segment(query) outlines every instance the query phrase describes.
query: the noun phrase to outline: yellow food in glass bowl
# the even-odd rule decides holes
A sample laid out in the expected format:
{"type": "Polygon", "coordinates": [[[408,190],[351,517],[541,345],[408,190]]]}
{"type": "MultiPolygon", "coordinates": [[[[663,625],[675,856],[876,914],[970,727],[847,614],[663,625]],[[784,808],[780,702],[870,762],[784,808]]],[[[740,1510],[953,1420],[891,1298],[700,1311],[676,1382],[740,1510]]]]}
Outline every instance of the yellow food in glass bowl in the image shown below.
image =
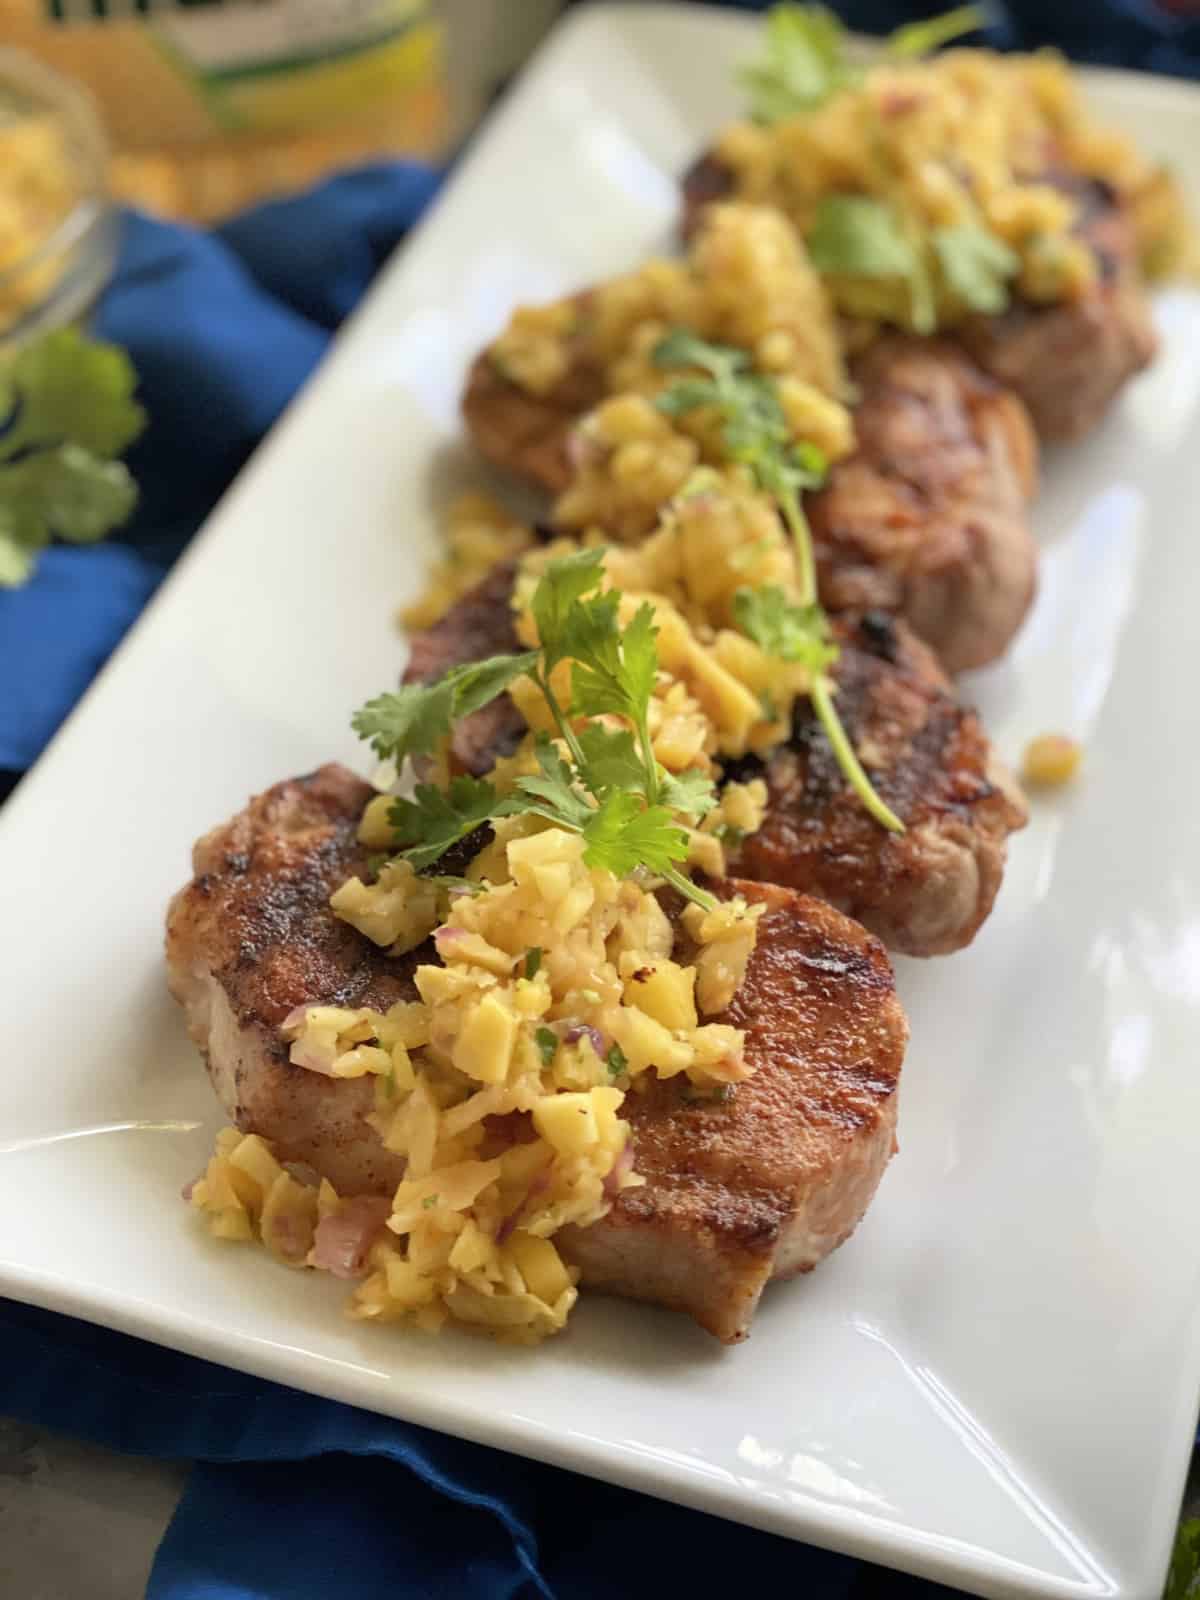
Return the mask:
{"type": "Polygon", "coordinates": [[[0,348],[85,316],[110,276],[116,252],[116,218],[106,192],[107,149],[89,102],[73,85],[15,51],[0,49],[0,348]]]}

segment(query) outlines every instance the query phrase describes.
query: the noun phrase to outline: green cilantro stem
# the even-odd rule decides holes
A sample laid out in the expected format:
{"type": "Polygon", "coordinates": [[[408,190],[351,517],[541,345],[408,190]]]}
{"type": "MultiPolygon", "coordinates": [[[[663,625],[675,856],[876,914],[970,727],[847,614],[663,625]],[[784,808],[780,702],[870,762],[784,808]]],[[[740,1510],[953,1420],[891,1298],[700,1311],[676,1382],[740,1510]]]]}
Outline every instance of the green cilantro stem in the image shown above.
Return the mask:
{"type": "Polygon", "coordinates": [[[833,700],[829,680],[819,676],[814,682],[810,691],[810,697],[842,772],[870,815],[883,826],[892,832],[905,832],[904,824],[879,796],[862,766],[837,712],[833,700]]]}
{"type": "Polygon", "coordinates": [[[784,519],[793,537],[797,561],[797,584],[799,592],[799,602],[802,607],[817,604],[817,589],[815,560],[810,527],[797,499],[793,494],[785,494],[780,501],[784,519]]]}
{"type": "Polygon", "coordinates": [[[699,905],[703,910],[711,912],[716,909],[720,903],[715,896],[699,887],[696,883],[674,868],[667,867],[659,870],[658,875],[683,894],[686,898],[699,905]]]}
{"type": "Polygon", "coordinates": [[[648,717],[639,717],[637,725],[637,729],[640,747],[646,770],[646,797],[648,806],[656,804],[659,797],[659,764],[654,752],[648,724],[648,717]]]}
{"type": "MultiPolygon", "coordinates": [[[[824,634],[825,620],[819,604],[811,529],[801,507],[799,489],[820,484],[821,474],[803,454],[804,448],[793,438],[772,380],[749,370],[749,358],[740,350],[703,341],[685,329],[675,329],[661,340],[651,355],[659,368],[697,367],[707,378],[683,378],[660,393],[655,404],[668,416],[683,415],[701,406],[714,406],[723,419],[724,444],[730,457],[749,468],[759,488],[773,498],[792,537],[796,558],[799,607],[817,617],[824,634]]],[[[889,831],[904,832],[903,823],[877,794],[859,760],[833,703],[833,684],[822,672],[812,669],[810,697],[845,778],[871,816],[889,831]]]]}
{"type": "MultiPolygon", "coordinates": [[[[869,814],[889,831],[904,832],[904,824],[879,796],[862,766],[837,712],[829,678],[819,674],[814,676],[809,695],[842,772],[869,814]]],[[[810,527],[794,494],[786,493],[781,498],[781,508],[795,544],[797,560],[799,599],[802,606],[817,605],[817,593],[815,561],[810,527]]]]}
{"type": "Polygon", "coordinates": [[[543,695],[550,710],[560,735],[566,743],[576,769],[581,772],[586,770],[587,763],[577,737],[551,686],[548,675],[536,671],[531,676],[543,695]]]}

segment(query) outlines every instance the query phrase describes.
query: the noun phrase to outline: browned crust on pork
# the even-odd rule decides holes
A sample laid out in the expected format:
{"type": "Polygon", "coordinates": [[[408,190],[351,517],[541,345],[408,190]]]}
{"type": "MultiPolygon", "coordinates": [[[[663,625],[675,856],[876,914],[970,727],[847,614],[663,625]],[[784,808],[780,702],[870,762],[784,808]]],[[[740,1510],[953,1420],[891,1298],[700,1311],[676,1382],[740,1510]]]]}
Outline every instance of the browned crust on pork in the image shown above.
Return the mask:
{"type": "Polygon", "coordinates": [[[1079,299],[1056,306],[1031,306],[1018,303],[996,318],[970,318],[958,335],[965,348],[996,379],[1014,389],[1023,398],[1041,437],[1064,442],[1082,437],[1101,421],[1126,383],[1153,362],[1159,342],[1141,280],[1133,224],[1107,186],[1093,181],[1062,182],[1082,202],[1080,233],[1093,249],[1099,268],[1098,280],[1079,299]]]}
{"type": "Polygon", "coordinates": [[[503,375],[489,349],[481,352],[471,366],[462,401],[462,414],[472,440],[487,459],[555,496],[571,481],[572,470],[568,454],[568,440],[572,424],[603,400],[607,391],[604,375],[588,359],[582,342],[563,379],[545,395],[533,395],[503,375]]]}
{"type": "Polygon", "coordinates": [[[213,1086],[227,1113],[240,1128],[274,1138],[284,1159],[317,1165],[342,1192],[388,1188],[398,1183],[403,1164],[383,1148],[364,1118],[373,1108],[373,1088],[368,1078],[338,1082],[292,1065],[279,1026],[295,1007],[314,1002],[385,1009],[399,999],[417,997],[410,978],[416,957],[392,961],[328,910],[329,896],[348,877],[365,871],[365,852],[356,839],[358,817],[374,790],[341,766],[329,765],[306,777],[275,785],[197,843],[193,855],[194,877],[169,904],[165,952],[171,991],[187,1010],[190,1034],[205,1055],[213,1086]]]}
{"type": "Polygon", "coordinates": [[[905,833],[888,832],[870,817],[846,781],[807,701],[798,703],[792,739],[766,761],[768,802],[763,826],[745,842],[732,865],[740,875],[816,893],[864,923],[892,948],[917,956],[945,954],[968,945],[991,910],[1003,876],[1007,836],[1027,820],[1023,798],[991,749],[976,712],[958,702],[932,654],[903,624],[882,614],[835,621],[841,651],[834,669],[839,714],[880,795],[906,825],[905,833]]]}
{"type": "Polygon", "coordinates": [[[713,1335],[729,1343],[743,1337],[767,1279],[808,1271],[848,1237],[865,1211],[894,1147],[896,1091],[908,1031],[880,942],[827,905],[769,885],[729,882],[721,893],[739,892],[768,906],[745,983],[723,1019],[746,1031],[746,1060],[757,1069],[723,1105],[699,1102],[679,1080],[655,1081],[625,1102],[646,1187],[623,1192],[608,1217],[590,1228],[564,1230],[559,1242],[590,1285],[686,1311],[713,1335]]]}
{"type": "Polygon", "coordinates": [[[947,343],[896,336],[879,341],[859,362],[854,375],[862,397],[855,413],[857,452],[832,468],[827,486],[808,501],[821,598],[829,610],[884,609],[901,613],[951,672],[982,666],[1002,654],[1029,610],[1035,590],[1037,555],[1026,511],[1035,487],[1037,445],[1024,406],[947,343]]]}
{"type": "MultiPolygon", "coordinates": [[[[830,908],[785,890],[748,884],[743,891],[770,905],[745,985],[724,1020],[747,1029],[747,1057],[757,1073],[724,1104],[686,1104],[680,1084],[655,1084],[627,1101],[647,1186],[627,1194],[598,1230],[573,1230],[566,1247],[597,1287],[685,1310],[720,1339],[741,1338],[768,1277],[810,1268],[854,1229],[894,1147],[895,1093],[907,1031],[886,958],[875,939],[830,908]]],[[[365,1118],[374,1103],[370,1079],[333,1080],[291,1064],[278,1028],[294,1006],[313,1002],[383,1007],[414,994],[411,970],[430,948],[394,961],[330,912],[328,895],[363,864],[355,824],[372,790],[342,767],[328,766],[307,777],[277,784],[196,845],[194,878],[170,903],[167,925],[167,972],[227,1114],[242,1128],[275,1141],[280,1158],[313,1166],[345,1194],[390,1192],[403,1174],[403,1162],[385,1149],[365,1118]]]]}
{"type": "MultiPolygon", "coordinates": [[[[430,682],[461,663],[481,660],[489,656],[514,652],[521,648],[510,603],[517,569],[515,561],[498,564],[473,588],[463,595],[442,619],[411,637],[409,659],[403,682],[430,682]]],[[[525,722],[507,694],[457,724],[451,737],[450,758],[455,770],[481,776],[489,772],[498,758],[511,754],[525,733],[525,722]]]]}

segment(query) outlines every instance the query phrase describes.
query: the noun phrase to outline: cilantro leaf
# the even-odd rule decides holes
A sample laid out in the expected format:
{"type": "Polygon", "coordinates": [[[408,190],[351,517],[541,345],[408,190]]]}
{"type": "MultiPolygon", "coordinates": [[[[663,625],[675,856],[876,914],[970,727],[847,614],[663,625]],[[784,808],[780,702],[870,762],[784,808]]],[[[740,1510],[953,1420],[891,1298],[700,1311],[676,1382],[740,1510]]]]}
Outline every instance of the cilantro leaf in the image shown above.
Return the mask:
{"type": "Polygon", "coordinates": [[[851,276],[898,279],[908,285],[913,330],[919,333],[930,333],[936,325],[936,313],[924,260],[912,241],[906,236],[895,213],[883,202],[865,195],[839,194],[827,196],[819,205],[806,240],[810,257],[817,272],[851,276]]]}
{"type": "Polygon", "coordinates": [[[930,237],[939,268],[948,289],[968,308],[983,313],[997,313],[1006,309],[1009,302],[1007,282],[1020,268],[1019,258],[1004,242],[983,228],[971,223],[935,229],[930,237]]]}
{"type": "Polygon", "coordinates": [[[456,667],[447,675],[454,692],[453,717],[456,721],[489,703],[505,692],[516,679],[529,673],[535,668],[538,660],[538,651],[531,651],[512,655],[499,655],[456,667]]]}
{"type": "Polygon", "coordinates": [[[623,635],[616,626],[617,595],[614,590],[594,601],[581,602],[574,613],[580,620],[572,636],[572,712],[584,716],[623,715],[638,723],[645,716],[657,671],[656,629],[653,606],[643,603],[623,635]],[[601,633],[583,625],[583,619],[600,599],[613,601],[606,631],[601,633]]]}
{"type": "Polygon", "coordinates": [[[132,397],[137,378],[127,355],[117,347],[90,340],[74,328],[60,329],[26,346],[0,365],[0,587],[16,587],[31,575],[38,551],[55,535],[79,543],[96,541],[129,518],[137,501],[137,488],[127,469],[113,458],[142,431],[146,415],[132,397]]]}
{"type": "Polygon", "coordinates": [[[523,808],[572,831],[583,832],[595,809],[576,789],[573,770],[563,758],[550,738],[542,733],[535,742],[535,755],[540,769],[537,775],[523,776],[517,780],[516,791],[524,800],[523,808]]]}
{"type": "Polygon", "coordinates": [[[5,455],[32,447],[71,442],[101,458],[112,458],[123,452],[145,427],[146,413],[133,398],[137,375],[127,354],[117,346],[92,340],[73,327],[59,329],[23,347],[12,359],[6,388],[17,404],[13,425],[2,441],[5,455]]]}
{"type": "Polygon", "coordinates": [[[1194,1600],[1200,1592],[1200,1518],[1190,1518],[1180,1523],[1162,1600],[1194,1600]]]}
{"type": "Polygon", "coordinates": [[[588,722],[578,733],[578,743],[585,759],[586,782],[594,794],[613,787],[637,793],[645,792],[646,780],[645,763],[630,732],[625,728],[615,729],[598,722],[588,722]]]}
{"type": "Polygon", "coordinates": [[[763,57],[741,69],[740,75],[754,120],[769,124],[814,108],[858,76],[845,54],[845,30],[837,17],[821,5],[780,4],[767,13],[763,57]]]}
{"type": "Polygon", "coordinates": [[[453,711],[453,686],[446,678],[430,684],[404,684],[400,689],[381,695],[363,705],[352,717],[352,727],[359,737],[369,742],[375,753],[383,759],[393,758],[399,762],[407,755],[431,753],[450,731],[453,711]]]}
{"type": "Polygon", "coordinates": [[[626,877],[639,865],[660,874],[670,869],[674,861],[685,859],[687,852],[687,836],[661,804],[644,807],[639,797],[613,789],[605,795],[599,807],[592,812],[582,831],[585,842],[585,860],[589,866],[606,869],[619,877],[626,877]]]}
{"type": "Polygon", "coordinates": [[[884,202],[865,195],[833,194],[826,197],[818,207],[806,241],[811,260],[818,272],[870,277],[894,277],[908,279],[915,269],[916,259],[912,244],[905,236],[893,211],[884,202]]]}
{"type": "Polygon", "coordinates": [[[542,1026],[536,1030],[535,1039],[543,1067],[548,1067],[552,1063],[560,1042],[558,1037],[550,1028],[542,1026]]]}
{"type": "Polygon", "coordinates": [[[497,795],[492,783],[467,776],[456,776],[445,792],[432,785],[417,785],[413,799],[397,799],[389,811],[389,821],[405,857],[418,870],[433,864],[450,848],[489,820],[497,812],[497,795]]]}
{"type": "Polygon", "coordinates": [[[610,1078],[615,1079],[619,1078],[628,1072],[628,1058],[617,1043],[613,1043],[604,1058],[610,1078]]]}
{"type": "Polygon", "coordinates": [[[653,605],[643,603],[621,635],[621,665],[623,681],[631,706],[638,709],[638,714],[647,706],[653,692],[658,670],[657,636],[658,632],[653,605]]]}
{"type": "Polygon", "coordinates": [[[765,586],[759,589],[741,588],[734,596],[734,612],[739,628],[768,654],[785,661],[803,664],[814,674],[822,673],[837,658],[838,650],[830,637],[828,621],[822,609],[816,605],[802,606],[791,601],[783,590],[776,586],[765,586]]]}
{"type": "Polygon", "coordinates": [[[393,759],[399,764],[409,755],[431,754],[452,728],[455,722],[499,697],[515,679],[532,671],[538,660],[537,651],[493,657],[459,666],[434,682],[406,684],[365,704],[352,718],[353,730],[369,742],[381,759],[393,759]]]}
{"type": "Polygon", "coordinates": [[[5,508],[0,504],[0,588],[18,586],[24,583],[31,574],[35,563],[35,547],[21,540],[6,515],[5,508]]]}
{"type": "Polygon", "coordinates": [[[706,342],[684,329],[671,330],[655,347],[651,355],[655,365],[666,370],[681,365],[700,367],[711,375],[711,380],[683,377],[659,393],[655,402],[658,409],[676,417],[703,406],[717,409],[723,420],[722,440],[729,458],[749,467],[763,489],[781,499],[823,482],[827,466],[823,453],[809,442],[795,440],[772,379],[750,371],[748,358],[739,350],[706,342]]]}
{"type": "Polygon", "coordinates": [[[0,468],[0,500],[16,527],[18,540],[29,546],[42,546],[54,534],[76,543],[92,543],[128,519],[137,501],[137,489],[126,467],[121,462],[101,460],[87,450],[73,444],[64,444],[23,457],[0,468]]]}
{"type": "Polygon", "coordinates": [[[717,345],[705,340],[684,327],[676,327],[668,332],[657,344],[652,353],[652,360],[659,368],[696,367],[720,383],[749,369],[750,363],[746,353],[733,347],[717,345]]]}
{"type": "Polygon", "coordinates": [[[662,805],[671,811],[698,820],[708,813],[716,803],[713,779],[697,769],[690,769],[679,774],[665,774],[660,781],[659,796],[662,805]]]}
{"type": "Polygon", "coordinates": [[[570,652],[565,644],[564,633],[568,620],[581,598],[597,588],[602,581],[604,552],[602,547],[581,550],[552,562],[543,574],[534,591],[531,602],[531,610],[541,646],[544,673],[548,677],[554,666],[570,652]]]}
{"type": "Polygon", "coordinates": [[[911,60],[926,56],[957,39],[981,30],[989,25],[989,18],[985,7],[971,4],[962,6],[937,16],[912,21],[897,28],[888,38],[885,45],[886,53],[894,59],[911,60]]]}

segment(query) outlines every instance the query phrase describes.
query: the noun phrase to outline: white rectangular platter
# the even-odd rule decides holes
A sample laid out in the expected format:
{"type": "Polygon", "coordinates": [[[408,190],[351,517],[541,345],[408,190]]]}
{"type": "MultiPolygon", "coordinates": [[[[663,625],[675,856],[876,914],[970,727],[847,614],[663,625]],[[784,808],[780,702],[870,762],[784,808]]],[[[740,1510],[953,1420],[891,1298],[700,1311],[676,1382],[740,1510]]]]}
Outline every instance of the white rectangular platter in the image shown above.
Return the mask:
{"type": "MultiPolygon", "coordinates": [[[[155,604],[0,818],[0,989],[8,1044],[0,1080],[0,1292],[99,1321],[290,1384],[618,1481],[725,1516],[929,1575],[983,1595],[1152,1598],[1162,1580],[1200,1390],[1200,1071],[1200,884],[1194,646],[1200,614],[1200,295],[1179,288],[1158,300],[1165,352],[1090,442],[1049,458],[1036,520],[1045,558],[1037,608],[1006,663],[968,684],[1010,758],[1035,731],[1069,729],[1086,740],[1086,776],[1017,838],[997,912],[969,953],[899,971],[913,1032],[901,1102],[901,1149],[859,1234],[812,1277],[770,1291],[748,1344],[726,1351],[681,1319],[620,1303],[587,1299],[568,1334],[532,1354],[464,1339],[395,1335],[346,1322],[337,1287],[205,1240],[178,1198],[204,1157],[219,1115],[162,979],[161,924],[166,897],[186,877],[190,840],[263,786],[337,756],[360,762],[347,716],[401,668],[393,609],[417,591],[435,543],[435,505],[476,470],[459,439],[455,404],[466,362],[511,308],[630,264],[672,236],[678,174],[735,106],[730,66],[753,46],[751,20],[695,7],[605,6],[571,14],[484,131],[419,232],[388,269],[324,367],[240,478],[155,604]]],[[[1200,188],[1200,98],[1180,85],[1098,74],[1096,100],[1200,188]]]]}

